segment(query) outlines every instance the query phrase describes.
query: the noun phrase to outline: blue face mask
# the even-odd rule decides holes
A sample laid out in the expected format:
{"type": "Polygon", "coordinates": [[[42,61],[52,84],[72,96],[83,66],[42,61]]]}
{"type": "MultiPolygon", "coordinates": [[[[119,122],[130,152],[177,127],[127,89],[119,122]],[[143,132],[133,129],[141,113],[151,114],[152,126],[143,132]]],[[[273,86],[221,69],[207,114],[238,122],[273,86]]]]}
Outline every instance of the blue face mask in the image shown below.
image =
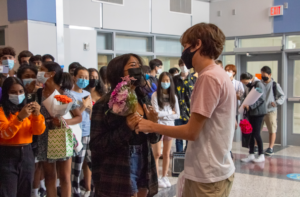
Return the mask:
{"type": "Polygon", "coordinates": [[[30,78],[26,79],[24,79],[22,80],[25,87],[27,84],[31,84],[32,81],[36,81],[36,79],[30,78]]]}
{"type": "Polygon", "coordinates": [[[85,79],[79,78],[76,83],[77,86],[81,89],[82,89],[86,88],[89,84],[89,80],[85,79]]]}
{"type": "Polygon", "coordinates": [[[21,104],[24,100],[25,98],[25,94],[17,95],[13,94],[9,94],[9,99],[13,104],[17,105],[21,104]]]}
{"type": "Polygon", "coordinates": [[[10,71],[11,70],[12,70],[14,66],[14,60],[2,60],[2,65],[8,66],[10,71]]]}
{"type": "Polygon", "coordinates": [[[145,79],[148,80],[149,80],[150,76],[149,74],[145,74],[145,79]]]}
{"type": "Polygon", "coordinates": [[[167,83],[161,82],[161,87],[164,89],[168,89],[170,87],[170,83],[167,83]]]}

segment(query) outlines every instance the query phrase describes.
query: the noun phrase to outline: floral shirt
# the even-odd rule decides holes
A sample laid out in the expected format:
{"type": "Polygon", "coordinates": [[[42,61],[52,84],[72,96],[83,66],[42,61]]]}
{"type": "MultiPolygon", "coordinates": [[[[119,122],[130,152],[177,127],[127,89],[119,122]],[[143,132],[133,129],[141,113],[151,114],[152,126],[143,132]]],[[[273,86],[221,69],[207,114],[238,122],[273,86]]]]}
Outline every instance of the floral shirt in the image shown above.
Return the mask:
{"type": "Polygon", "coordinates": [[[188,121],[190,117],[190,104],[192,92],[197,79],[197,78],[189,74],[186,79],[182,80],[181,75],[178,75],[174,77],[175,88],[176,90],[175,91],[177,95],[180,107],[180,119],[185,120],[183,121],[188,121]]]}

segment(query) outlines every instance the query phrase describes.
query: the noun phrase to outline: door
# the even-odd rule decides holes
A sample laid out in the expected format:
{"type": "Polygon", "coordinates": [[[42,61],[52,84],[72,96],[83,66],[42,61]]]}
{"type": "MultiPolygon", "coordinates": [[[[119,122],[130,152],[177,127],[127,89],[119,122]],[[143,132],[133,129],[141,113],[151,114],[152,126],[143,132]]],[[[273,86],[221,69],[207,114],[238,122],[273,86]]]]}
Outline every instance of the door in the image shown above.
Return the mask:
{"type": "Polygon", "coordinates": [[[295,55],[290,55],[288,58],[288,93],[287,98],[288,96],[287,111],[287,145],[291,145],[300,146],[300,58],[299,54],[295,55]]]}
{"type": "MultiPolygon", "coordinates": [[[[277,74],[281,72],[282,54],[280,53],[275,53],[273,54],[254,54],[250,56],[242,55],[241,56],[241,63],[240,65],[241,71],[240,73],[248,72],[253,75],[262,73],[260,71],[263,66],[268,66],[271,68],[272,72],[272,77],[276,82],[281,83],[281,75],[277,74]]],[[[281,144],[281,121],[280,121],[282,116],[281,111],[281,107],[278,107],[277,114],[278,114],[277,119],[278,127],[276,139],[276,144],[281,144]]],[[[264,123],[263,129],[261,133],[262,138],[264,143],[269,143],[269,135],[268,130],[265,124],[264,123]]]]}

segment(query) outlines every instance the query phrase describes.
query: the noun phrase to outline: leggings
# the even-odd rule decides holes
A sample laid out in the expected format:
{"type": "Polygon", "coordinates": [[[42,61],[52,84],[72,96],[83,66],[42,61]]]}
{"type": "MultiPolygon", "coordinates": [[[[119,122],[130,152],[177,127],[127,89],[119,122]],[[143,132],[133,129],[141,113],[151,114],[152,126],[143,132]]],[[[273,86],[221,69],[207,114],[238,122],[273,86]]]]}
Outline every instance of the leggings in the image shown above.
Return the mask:
{"type": "Polygon", "coordinates": [[[250,140],[250,148],[249,152],[250,154],[254,154],[254,150],[255,140],[256,140],[258,147],[258,151],[259,155],[263,154],[263,144],[262,139],[260,134],[261,130],[261,126],[264,116],[265,115],[260,115],[262,116],[251,116],[249,117],[249,121],[253,128],[252,134],[250,140]]]}

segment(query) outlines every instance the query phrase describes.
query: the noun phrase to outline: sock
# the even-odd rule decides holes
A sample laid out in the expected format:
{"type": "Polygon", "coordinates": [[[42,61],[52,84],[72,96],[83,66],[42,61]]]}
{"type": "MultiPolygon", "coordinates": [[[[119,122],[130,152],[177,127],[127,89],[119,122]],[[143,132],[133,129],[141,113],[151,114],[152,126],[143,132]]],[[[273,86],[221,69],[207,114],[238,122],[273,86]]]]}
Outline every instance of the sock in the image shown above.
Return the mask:
{"type": "Polygon", "coordinates": [[[44,189],[46,191],[45,183],[45,179],[44,179],[40,181],[40,188],[44,189]]]}
{"type": "Polygon", "coordinates": [[[58,178],[56,182],[57,186],[58,188],[60,186],[60,182],[58,178]]]}
{"type": "Polygon", "coordinates": [[[38,189],[32,189],[31,193],[31,197],[38,197],[39,196],[38,193],[38,189]]]}

